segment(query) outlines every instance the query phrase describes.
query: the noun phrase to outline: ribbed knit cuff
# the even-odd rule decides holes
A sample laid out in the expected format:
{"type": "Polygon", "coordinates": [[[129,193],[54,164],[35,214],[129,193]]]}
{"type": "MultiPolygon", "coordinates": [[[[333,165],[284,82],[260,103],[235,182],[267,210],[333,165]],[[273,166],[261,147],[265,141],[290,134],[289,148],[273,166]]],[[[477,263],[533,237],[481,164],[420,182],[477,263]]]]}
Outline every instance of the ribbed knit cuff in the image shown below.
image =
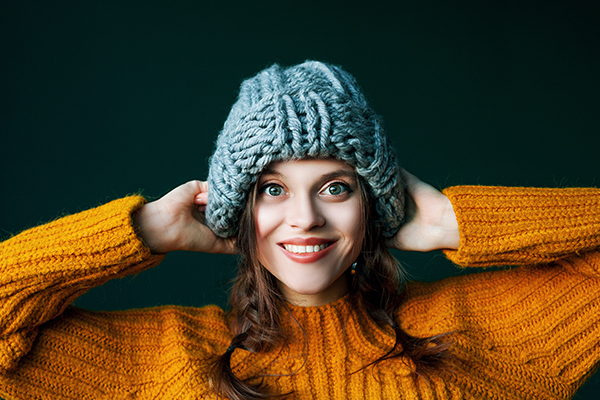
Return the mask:
{"type": "Polygon", "coordinates": [[[460,246],[458,250],[444,250],[447,257],[455,263],[462,266],[521,265],[551,262],[573,253],[584,252],[600,246],[600,190],[593,188],[578,188],[556,189],[492,187],[478,186],[458,186],[445,189],[444,193],[451,201],[458,220],[460,236],[460,246]]]}
{"type": "Polygon", "coordinates": [[[7,273],[14,274],[13,282],[18,282],[20,278],[35,271],[36,276],[61,271],[89,269],[102,269],[114,265],[128,265],[124,260],[134,258],[138,262],[150,257],[150,251],[136,235],[132,223],[131,214],[146,202],[140,195],[115,200],[99,207],[64,217],[41,226],[30,229],[9,239],[0,245],[3,257],[1,264],[7,266],[7,273]]]}

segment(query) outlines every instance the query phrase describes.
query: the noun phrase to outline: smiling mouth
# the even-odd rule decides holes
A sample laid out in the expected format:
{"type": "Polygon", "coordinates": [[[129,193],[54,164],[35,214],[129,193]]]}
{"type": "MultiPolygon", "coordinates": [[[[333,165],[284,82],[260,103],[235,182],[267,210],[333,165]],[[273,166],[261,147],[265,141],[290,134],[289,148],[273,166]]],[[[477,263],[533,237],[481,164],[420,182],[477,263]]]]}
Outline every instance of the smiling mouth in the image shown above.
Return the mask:
{"type": "Polygon", "coordinates": [[[321,251],[325,249],[331,245],[331,243],[324,243],[326,244],[314,245],[307,245],[305,246],[301,245],[283,244],[279,245],[284,248],[289,252],[296,254],[312,253],[316,253],[321,251]]]}

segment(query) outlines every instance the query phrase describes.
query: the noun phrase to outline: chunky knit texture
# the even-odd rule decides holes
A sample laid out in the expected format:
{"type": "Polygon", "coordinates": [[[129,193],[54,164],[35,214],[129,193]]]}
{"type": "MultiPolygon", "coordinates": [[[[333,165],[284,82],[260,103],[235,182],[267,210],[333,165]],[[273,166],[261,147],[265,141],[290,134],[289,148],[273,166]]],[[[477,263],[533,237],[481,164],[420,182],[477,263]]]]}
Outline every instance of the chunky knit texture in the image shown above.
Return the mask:
{"type": "Polygon", "coordinates": [[[206,216],[209,227],[219,236],[228,237],[237,234],[239,217],[247,201],[250,189],[266,166],[273,162],[307,158],[337,158],[356,168],[357,173],[366,181],[368,189],[377,201],[376,207],[384,234],[391,237],[398,229],[403,219],[403,192],[395,151],[385,134],[379,118],[370,107],[353,77],[338,67],[314,61],[310,61],[285,69],[274,65],[242,83],[238,99],[231,111],[217,140],[216,149],[211,159],[208,179],[211,190],[206,216]]]}
{"type": "MultiPolygon", "coordinates": [[[[451,259],[464,265],[528,264],[518,268],[459,276],[433,283],[412,283],[406,288],[405,300],[397,311],[397,319],[408,334],[423,337],[450,332],[453,341],[444,368],[424,379],[415,376],[412,360],[398,358],[382,362],[371,368],[358,369],[384,354],[394,344],[391,329],[374,324],[362,305],[352,307],[347,296],[323,307],[288,307],[302,328],[290,317],[284,321],[293,339],[288,345],[259,355],[236,349],[231,360],[234,371],[241,378],[265,374],[264,384],[281,393],[292,391],[297,399],[568,399],[600,363],[600,189],[540,189],[456,187],[446,190],[458,216],[461,238],[460,250],[446,252],[451,259]]],[[[0,397],[7,399],[183,399],[216,398],[208,392],[206,360],[225,351],[232,337],[223,310],[215,306],[192,308],[170,306],[118,312],[91,312],[67,306],[80,293],[109,279],[133,273],[160,262],[137,238],[131,226],[130,213],[144,202],[140,197],[127,198],[23,232],[0,245],[0,397]]]]}

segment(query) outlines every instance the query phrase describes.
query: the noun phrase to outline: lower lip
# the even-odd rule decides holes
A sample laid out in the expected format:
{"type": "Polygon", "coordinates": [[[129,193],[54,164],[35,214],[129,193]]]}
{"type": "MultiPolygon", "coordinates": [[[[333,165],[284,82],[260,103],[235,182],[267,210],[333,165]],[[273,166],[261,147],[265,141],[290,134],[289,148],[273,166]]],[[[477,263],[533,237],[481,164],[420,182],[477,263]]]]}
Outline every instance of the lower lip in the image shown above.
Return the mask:
{"type": "Polygon", "coordinates": [[[283,247],[279,246],[279,247],[288,258],[295,262],[300,263],[310,263],[315,262],[326,256],[335,245],[334,242],[324,249],[317,252],[307,253],[294,253],[290,252],[283,247]]]}

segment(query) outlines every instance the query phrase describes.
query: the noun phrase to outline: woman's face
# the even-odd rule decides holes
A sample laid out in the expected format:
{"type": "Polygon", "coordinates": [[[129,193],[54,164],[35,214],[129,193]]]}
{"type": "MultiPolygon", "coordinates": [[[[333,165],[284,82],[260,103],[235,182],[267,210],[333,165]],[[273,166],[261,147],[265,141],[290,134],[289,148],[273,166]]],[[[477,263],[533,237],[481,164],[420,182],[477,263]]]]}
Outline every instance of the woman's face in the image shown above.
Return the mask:
{"type": "Polygon", "coordinates": [[[306,160],[272,163],[259,178],[255,210],[255,222],[259,261],[279,280],[280,289],[288,301],[303,306],[310,306],[326,304],[344,295],[347,290],[347,279],[341,276],[359,255],[364,235],[364,225],[362,221],[362,203],[356,175],[352,167],[339,160],[328,159],[324,160],[306,160]]]}

